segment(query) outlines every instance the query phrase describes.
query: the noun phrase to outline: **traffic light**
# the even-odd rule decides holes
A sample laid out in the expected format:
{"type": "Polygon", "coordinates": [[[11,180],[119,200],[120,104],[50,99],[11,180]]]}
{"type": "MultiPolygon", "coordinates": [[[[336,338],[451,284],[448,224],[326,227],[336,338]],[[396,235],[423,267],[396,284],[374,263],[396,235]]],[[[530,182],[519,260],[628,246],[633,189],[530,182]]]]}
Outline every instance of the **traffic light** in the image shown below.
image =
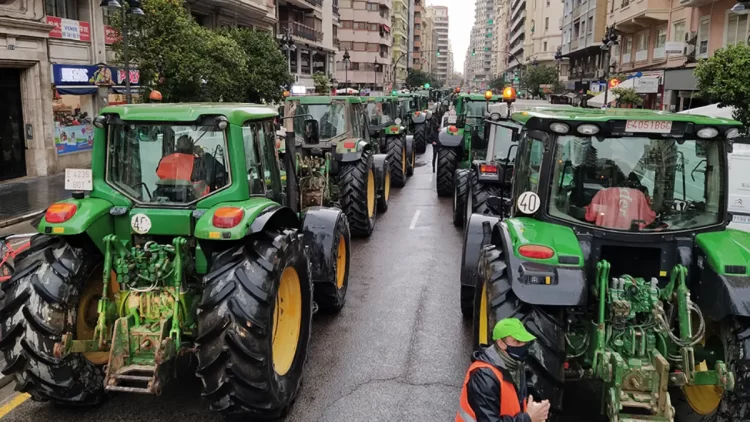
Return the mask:
{"type": "Polygon", "coordinates": [[[441,51],[439,47],[437,50],[437,51],[436,55],[439,56],[441,55],[441,51]]]}
{"type": "Polygon", "coordinates": [[[472,50],[472,56],[475,56],[476,53],[474,47],[472,50]]]}
{"type": "Polygon", "coordinates": [[[429,83],[425,83],[424,85],[424,89],[428,89],[430,88],[430,84],[429,83]]]}

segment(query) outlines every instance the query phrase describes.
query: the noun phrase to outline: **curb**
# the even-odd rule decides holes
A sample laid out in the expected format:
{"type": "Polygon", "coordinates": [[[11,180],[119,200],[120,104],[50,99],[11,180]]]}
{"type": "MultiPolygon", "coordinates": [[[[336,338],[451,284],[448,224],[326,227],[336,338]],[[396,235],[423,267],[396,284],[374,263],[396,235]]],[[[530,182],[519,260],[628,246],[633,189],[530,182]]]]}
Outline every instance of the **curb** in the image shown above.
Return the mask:
{"type": "Polygon", "coordinates": [[[4,228],[13,225],[29,220],[33,219],[33,218],[38,216],[46,211],[46,209],[41,209],[43,210],[38,210],[31,213],[20,216],[14,217],[4,221],[0,221],[0,228],[4,228]]]}

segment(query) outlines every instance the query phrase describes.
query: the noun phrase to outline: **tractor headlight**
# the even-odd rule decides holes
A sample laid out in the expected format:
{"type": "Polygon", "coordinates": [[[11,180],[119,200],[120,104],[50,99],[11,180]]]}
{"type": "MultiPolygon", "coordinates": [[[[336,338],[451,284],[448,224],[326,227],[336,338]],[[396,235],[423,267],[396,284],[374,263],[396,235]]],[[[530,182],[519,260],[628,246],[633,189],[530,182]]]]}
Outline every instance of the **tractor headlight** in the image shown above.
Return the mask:
{"type": "Polygon", "coordinates": [[[579,126],[578,127],[577,129],[580,134],[585,135],[589,135],[591,136],[597,134],[600,130],[598,126],[589,124],[584,124],[579,126]]]}
{"type": "Polygon", "coordinates": [[[697,133],[698,137],[703,138],[712,138],[716,137],[719,133],[717,129],[710,127],[706,128],[704,128],[700,129],[697,133]]]}
{"type": "Polygon", "coordinates": [[[550,130],[551,130],[556,133],[563,134],[567,134],[570,130],[570,126],[564,123],[556,122],[550,124],[550,130]]]}
{"type": "Polygon", "coordinates": [[[728,139],[732,139],[736,138],[740,136],[740,133],[738,128],[731,128],[726,131],[725,136],[728,139]]]}
{"type": "Polygon", "coordinates": [[[395,124],[397,125],[401,125],[402,121],[400,118],[396,118],[395,120],[395,124]]]}
{"type": "Polygon", "coordinates": [[[490,115],[490,119],[494,121],[496,121],[500,120],[501,116],[500,113],[491,113],[490,115]]]}
{"type": "Polygon", "coordinates": [[[216,119],[216,124],[219,129],[223,131],[224,130],[228,127],[228,121],[226,117],[222,116],[218,116],[216,119]]]}

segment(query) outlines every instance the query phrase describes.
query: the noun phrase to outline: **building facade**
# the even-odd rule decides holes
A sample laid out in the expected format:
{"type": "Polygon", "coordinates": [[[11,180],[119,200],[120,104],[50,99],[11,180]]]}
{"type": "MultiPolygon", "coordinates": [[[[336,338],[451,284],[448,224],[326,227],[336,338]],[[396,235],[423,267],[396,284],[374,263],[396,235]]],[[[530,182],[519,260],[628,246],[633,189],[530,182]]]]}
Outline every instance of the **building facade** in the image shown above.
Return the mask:
{"type": "Polygon", "coordinates": [[[391,33],[391,0],[360,1],[356,0],[339,0],[339,9],[341,24],[337,34],[339,41],[339,51],[337,55],[336,77],[339,87],[349,87],[382,91],[384,84],[389,83],[385,70],[390,62],[392,38],[391,33]],[[347,52],[350,56],[348,64],[344,60],[344,56],[347,52]]]}
{"type": "Polygon", "coordinates": [[[554,57],[557,50],[561,43],[561,30],[559,24],[559,18],[562,14],[563,10],[563,3],[559,0],[537,0],[526,3],[526,23],[527,31],[524,36],[524,43],[525,61],[528,63],[534,63],[538,65],[555,65],[554,57]]]}
{"type": "MultiPolygon", "coordinates": [[[[576,92],[587,91],[598,92],[604,77],[604,71],[606,56],[601,47],[607,24],[607,0],[565,0],[563,7],[563,15],[560,19],[560,26],[562,33],[562,42],[560,50],[568,69],[561,69],[561,72],[567,70],[567,88],[576,92]]],[[[563,68],[563,62],[559,66],[563,68]]]]}
{"type": "Polygon", "coordinates": [[[436,39],[434,36],[434,8],[430,6],[426,6],[423,11],[421,28],[422,32],[423,49],[430,51],[423,54],[423,70],[429,73],[433,73],[436,62],[436,57],[435,52],[437,48],[436,39]]]}
{"type": "Polygon", "coordinates": [[[409,31],[408,33],[409,17],[409,5],[408,0],[392,0],[391,30],[392,34],[392,47],[390,75],[393,82],[394,80],[397,88],[406,81],[408,57],[407,59],[409,31]]]}
{"type": "Polygon", "coordinates": [[[509,62],[510,57],[507,53],[509,50],[509,40],[510,36],[509,29],[510,1],[495,1],[495,18],[493,22],[493,37],[492,48],[493,52],[491,60],[491,68],[494,75],[501,75],[505,72],[509,62]]]}
{"type": "Polygon", "coordinates": [[[434,6],[434,24],[433,41],[436,51],[431,52],[435,59],[435,66],[433,72],[439,80],[446,81],[453,70],[449,65],[449,51],[450,47],[449,36],[449,17],[448,8],[444,6],[434,6]]]}
{"type": "Polygon", "coordinates": [[[527,0],[510,0],[508,28],[509,38],[507,43],[509,56],[506,72],[510,74],[513,71],[520,68],[525,60],[525,55],[526,33],[531,31],[531,26],[527,26],[526,18],[527,12],[527,0]]]}
{"type": "Polygon", "coordinates": [[[424,9],[422,4],[424,0],[413,0],[414,7],[413,11],[412,40],[412,46],[411,64],[413,69],[422,71],[424,68],[424,63],[426,54],[429,53],[430,48],[425,45],[423,37],[424,31],[423,32],[424,18],[423,20],[424,9]]]}

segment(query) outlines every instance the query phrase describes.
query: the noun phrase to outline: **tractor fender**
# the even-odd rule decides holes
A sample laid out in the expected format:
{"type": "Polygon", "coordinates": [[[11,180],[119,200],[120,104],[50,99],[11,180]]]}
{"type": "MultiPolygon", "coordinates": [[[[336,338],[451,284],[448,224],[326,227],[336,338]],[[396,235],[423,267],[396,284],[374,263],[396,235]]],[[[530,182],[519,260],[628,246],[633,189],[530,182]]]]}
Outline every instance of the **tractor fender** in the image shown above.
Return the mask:
{"type": "Polygon", "coordinates": [[[750,253],[750,234],[735,230],[728,230],[721,232],[702,233],[696,236],[696,244],[693,267],[700,276],[700,284],[693,276],[691,286],[692,300],[698,304],[703,312],[710,319],[716,321],[730,315],[746,317],[750,317],[750,274],[747,264],[750,253]]]}
{"type": "Polygon", "coordinates": [[[337,221],[342,218],[346,221],[346,216],[339,208],[319,207],[309,207],[303,213],[301,223],[301,228],[305,244],[313,282],[320,280],[332,280],[336,275],[333,270],[335,267],[334,263],[333,248],[336,240],[334,236],[337,221]]]}
{"type": "Polygon", "coordinates": [[[355,148],[350,149],[342,148],[343,144],[341,141],[337,144],[333,154],[335,161],[342,162],[351,162],[360,160],[363,154],[366,150],[370,149],[370,144],[363,139],[361,139],[355,143],[355,148]]]}
{"type": "Polygon", "coordinates": [[[492,235],[493,243],[502,247],[505,253],[508,274],[514,294],[523,302],[534,305],[553,306],[583,306],[587,304],[588,288],[583,267],[572,268],[545,264],[519,259],[515,254],[506,221],[504,221],[495,225],[492,235]],[[533,284],[521,279],[535,274],[541,278],[551,277],[551,284],[533,284]]]}
{"type": "Polygon", "coordinates": [[[378,193],[382,193],[384,186],[384,163],[387,163],[387,154],[373,154],[375,169],[376,185],[376,189],[378,193]]]}
{"type": "Polygon", "coordinates": [[[411,157],[412,152],[414,147],[414,143],[413,136],[411,135],[407,135],[406,138],[406,149],[407,157],[411,157]]]}
{"type": "Polygon", "coordinates": [[[289,229],[294,228],[296,229],[300,227],[300,222],[296,214],[291,208],[280,205],[273,205],[263,210],[260,215],[258,215],[248,229],[247,234],[258,233],[265,231],[267,229],[279,229],[284,228],[289,229]]]}
{"type": "Polygon", "coordinates": [[[426,112],[425,110],[426,120],[430,120],[432,118],[433,114],[433,112],[429,110],[427,110],[426,112]]]}
{"type": "Polygon", "coordinates": [[[451,148],[460,146],[463,139],[463,130],[459,129],[455,134],[448,132],[448,128],[443,128],[439,133],[438,139],[441,147],[449,147],[451,148]]]}
{"type": "Polygon", "coordinates": [[[421,114],[417,115],[413,113],[411,117],[413,123],[416,124],[421,124],[425,123],[427,116],[425,112],[418,112],[421,114]]]}
{"type": "Polygon", "coordinates": [[[462,286],[467,286],[474,287],[476,284],[480,253],[484,246],[491,244],[492,229],[501,219],[494,216],[478,214],[472,214],[469,218],[464,235],[464,241],[462,257],[460,282],[462,286]]]}

